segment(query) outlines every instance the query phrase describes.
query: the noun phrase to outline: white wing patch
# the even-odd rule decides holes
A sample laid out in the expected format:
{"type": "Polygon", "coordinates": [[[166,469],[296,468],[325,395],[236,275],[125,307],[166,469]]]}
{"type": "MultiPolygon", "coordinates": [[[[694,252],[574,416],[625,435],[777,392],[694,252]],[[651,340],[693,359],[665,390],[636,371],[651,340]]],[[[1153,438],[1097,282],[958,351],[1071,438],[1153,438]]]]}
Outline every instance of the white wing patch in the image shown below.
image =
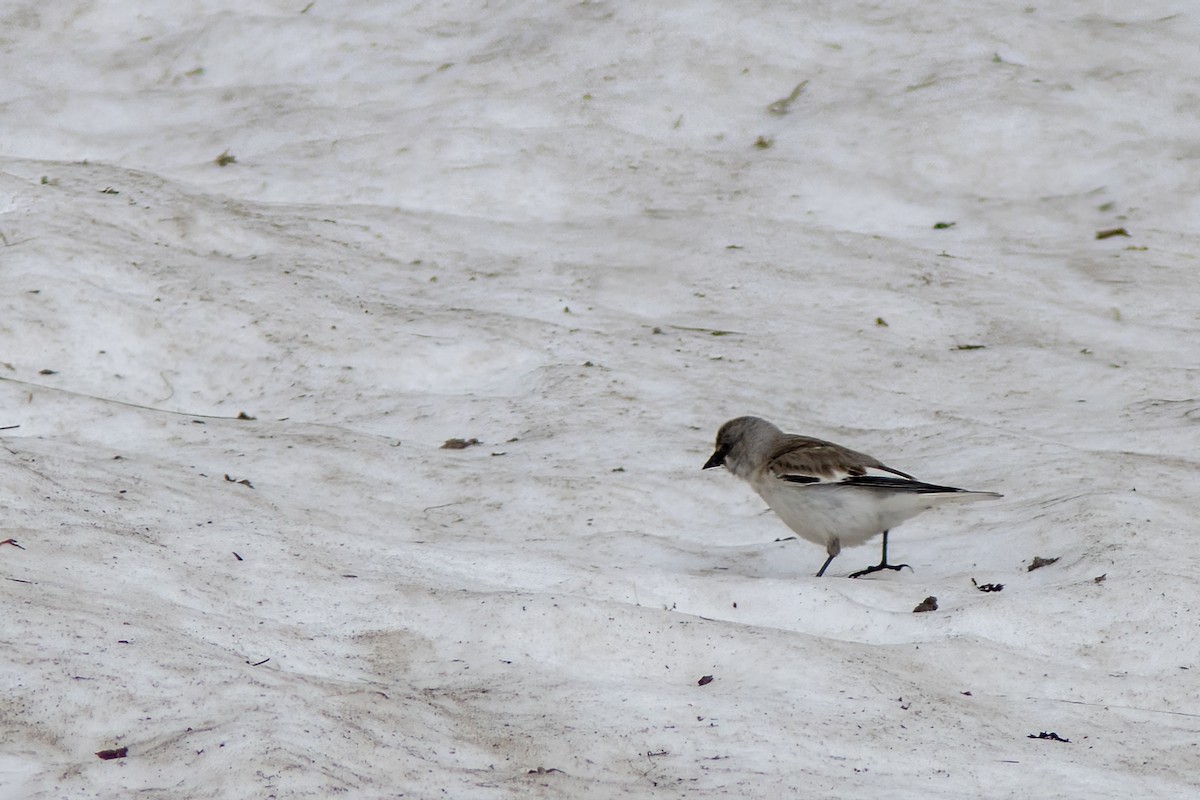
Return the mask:
{"type": "Polygon", "coordinates": [[[915,484],[920,483],[913,479],[896,472],[870,467],[861,470],[861,474],[855,475],[845,468],[836,468],[831,475],[823,476],[802,470],[794,469],[785,469],[775,466],[772,471],[775,477],[780,480],[799,485],[814,485],[821,484],[826,485],[851,483],[856,479],[865,477],[889,479],[901,482],[910,481],[915,484]]]}

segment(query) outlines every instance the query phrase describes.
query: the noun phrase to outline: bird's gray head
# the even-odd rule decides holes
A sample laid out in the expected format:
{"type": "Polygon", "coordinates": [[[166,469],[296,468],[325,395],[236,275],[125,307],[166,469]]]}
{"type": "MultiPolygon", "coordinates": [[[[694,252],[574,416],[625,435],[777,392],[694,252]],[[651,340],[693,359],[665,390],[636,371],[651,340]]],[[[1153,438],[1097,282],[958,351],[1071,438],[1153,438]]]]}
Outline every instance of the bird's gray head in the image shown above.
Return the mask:
{"type": "Polygon", "coordinates": [[[723,466],[738,477],[747,478],[755,469],[765,463],[776,437],[783,433],[775,425],[761,418],[746,416],[733,419],[722,425],[717,434],[714,452],[702,469],[723,466]]]}

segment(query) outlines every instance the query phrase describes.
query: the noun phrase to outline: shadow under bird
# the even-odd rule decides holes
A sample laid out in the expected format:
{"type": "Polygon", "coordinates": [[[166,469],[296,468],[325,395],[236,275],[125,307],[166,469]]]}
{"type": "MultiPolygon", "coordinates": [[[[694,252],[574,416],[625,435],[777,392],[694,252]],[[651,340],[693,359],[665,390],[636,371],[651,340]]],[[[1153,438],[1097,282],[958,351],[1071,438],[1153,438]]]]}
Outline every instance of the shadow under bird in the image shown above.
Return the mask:
{"type": "Polygon", "coordinates": [[[820,578],[843,547],[858,546],[883,533],[881,563],[851,574],[852,579],[885,569],[898,570],[910,565],[887,563],[888,534],[891,528],[924,511],[948,503],[1002,497],[998,493],[967,490],[924,483],[865,454],[820,439],[783,433],[777,426],[761,418],[746,416],[727,421],[717,433],[715,450],[702,469],[723,466],[736,476],[748,482],[783,522],[802,539],[825,546],[828,557],[816,575],[820,578]]]}

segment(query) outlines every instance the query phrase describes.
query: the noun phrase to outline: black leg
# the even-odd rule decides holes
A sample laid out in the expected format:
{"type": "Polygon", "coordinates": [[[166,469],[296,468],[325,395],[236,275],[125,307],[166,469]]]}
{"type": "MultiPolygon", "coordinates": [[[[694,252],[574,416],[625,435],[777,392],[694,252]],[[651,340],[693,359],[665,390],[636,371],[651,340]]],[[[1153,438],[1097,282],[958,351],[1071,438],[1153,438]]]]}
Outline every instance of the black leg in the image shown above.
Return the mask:
{"type": "Polygon", "coordinates": [[[836,554],[830,554],[816,575],[816,577],[822,577],[828,567],[832,561],[836,556],[836,554]]]}
{"type": "Polygon", "coordinates": [[[851,578],[857,578],[869,574],[887,569],[897,571],[907,567],[911,569],[910,565],[906,564],[892,565],[887,562],[888,531],[884,531],[883,536],[881,562],[877,565],[872,566],[856,572],[848,576],[851,578]]]}

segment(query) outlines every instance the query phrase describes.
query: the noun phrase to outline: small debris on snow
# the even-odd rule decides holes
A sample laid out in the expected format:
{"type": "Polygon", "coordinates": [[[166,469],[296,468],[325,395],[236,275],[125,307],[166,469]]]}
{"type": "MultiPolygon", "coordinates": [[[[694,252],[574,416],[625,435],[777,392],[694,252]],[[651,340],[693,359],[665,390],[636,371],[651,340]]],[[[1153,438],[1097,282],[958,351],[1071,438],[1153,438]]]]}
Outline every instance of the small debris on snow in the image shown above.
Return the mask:
{"type": "Polygon", "coordinates": [[[1036,735],[1034,734],[1029,734],[1026,738],[1056,741],[1066,743],[1070,743],[1071,740],[1066,738],[1061,737],[1055,732],[1047,732],[1043,731],[1036,735]]]}
{"type": "Polygon", "coordinates": [[[704,686],[712,682],[714,678],[712,675],[705,675],[698,680],[698,686],[704,686]]]}
{"type": "Polygon", "coordinates": [[[920,613],[938,610],[938,605],[937,598],[933,596],[929,596],[913,609],[913,613],[920,613]]]}
{"type": "Polygon", "coordinates": [[[440,449],[464,449],[471,446],[480,445],[481,441],[477,438],[464,439],[460,438],[452,438],[447,440],[441,445],[440,449]]]}
{"type": "Polygon", "coordinates": [[[767,108],[768,112],[777,115],[783,115],[787,114],[791,105],[797,100],[808,84],[809,80],[803,80],[795,86],[790,94],[786,97],[775,101],[769,104],[767,108]]]}
{"type": "Polygon", "coordinates": [[[121,748],[101,750],[95,753],[97,757],[103,760],[108,760],[121,758],[125,758],[128,754],[128,747],[119,747],[121,748]]]}
{"type": "Polygon", "coordinates": [[[1026,570],[1030,572],[1043,567],[1051,565],[1058,561],[1059,557],[1048,558],[1038,557],[1034,557],[1026,570]]]}
{"type": "Polygon", "coordinates": [[[972,583],[979,591],[987,593],[992,592],[998,592],[1003,590],[1005,584],[990,583],[980,584],[972,577],[972,583]]]}
{"type": "Polygon", "coordinates": [[[670,327],[675,330],[690,332],[705,333],[713,336],[744,335],[742,332],[737,331],[688,326],[671,325],[670,327]]]}

